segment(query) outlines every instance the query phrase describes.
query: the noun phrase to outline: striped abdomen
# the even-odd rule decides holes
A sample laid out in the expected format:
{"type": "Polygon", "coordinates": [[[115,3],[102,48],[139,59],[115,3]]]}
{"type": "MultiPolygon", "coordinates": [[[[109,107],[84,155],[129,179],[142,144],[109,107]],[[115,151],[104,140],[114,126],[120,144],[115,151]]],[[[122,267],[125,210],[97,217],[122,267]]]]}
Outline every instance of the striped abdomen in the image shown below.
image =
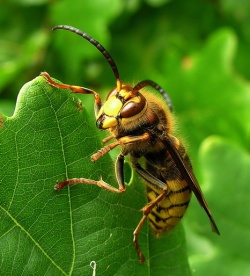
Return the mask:
{"type": "MultiPolygon", "coordinates": [[[[158,155],[150,154],[146,156],[147,161],[146,167],[149,172],[165,183],[168,188],[166,196],[153,208],[151,212],[148,216],[150,225],[154,231],[156,235],[160,235],[162,233],[171,229],[180,221],[184,214],[188,206],[191,196],[191,190],[186,182],[183,178],[172,158],[167,151],[156,154],[158,155]]],[[[147,192],[148,202],[150,202],[160,195],[163,191],[162,189],[152,184],[147,183],[147,192]]],[[[173,141],[177,149],[180,153],[182,157],[189,165],[191,170],[191,165],[189,159],[187,155],[184,147],[177,138],[173,137],[173,141]]]]}

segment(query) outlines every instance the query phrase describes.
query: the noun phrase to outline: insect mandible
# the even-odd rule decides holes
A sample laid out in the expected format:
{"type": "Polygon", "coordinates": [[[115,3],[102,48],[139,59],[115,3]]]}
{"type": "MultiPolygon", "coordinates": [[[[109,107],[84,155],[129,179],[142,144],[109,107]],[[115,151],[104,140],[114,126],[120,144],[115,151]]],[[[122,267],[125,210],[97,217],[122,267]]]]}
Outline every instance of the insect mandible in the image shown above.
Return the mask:
{"type": "Polygon", "coordinates": [[[118,188],[113,187],[102,179],[96,180],[81,178],[66,179],[56,184],[55,189],[59,190],[69,184],[91,184],[116,193],[122,193],[126,191],[123,168],[125,156],[129,156],[133,168],[146,183],[148,203],[142,209],[143,215],[133,233],[133,242],[141,263],[146,260],[140,248],[138,237],[140,231],[147,218],[151,227],[157,236],[173,228],[182,218],[188,206],[193,191],[198,201],[208,216],[213,231],[219,235],[219,231],[212,216],[209,208],[194,174],[189,158],[183,145],[173,134],[174,129],[171,100],[166,92],[157,84],[150,80],[144,80],[133,86],[121,82],[116,64],[110,55],[102,45],[86,33],[73,27],[64,25],[57,25],[52,30],[62,29],[70,31],[82,37],[94,45],[103,55],[110,65],[116,79],[116,87],[110,91],[103,105],[99,94],[93,90],[88,88],[58,83],[52,80],[47,72],[40,73],[51,86],[63,89],[69,89],[75,93],[94,95],[95,100],[94,107],[97,127],[108,131],[110,135],[102,142],[111,142],[91,156],[92,161],[96,161],[101,157],[119,145],[121,150],[116,160],[115,171],[118,184],[118,188]],[[166,102],[151,92],[144,90],[146,86],[152,87],[162,95],[166,102]],[[139,158],[145,158],[145,167],[139,163],[139,158]]]}

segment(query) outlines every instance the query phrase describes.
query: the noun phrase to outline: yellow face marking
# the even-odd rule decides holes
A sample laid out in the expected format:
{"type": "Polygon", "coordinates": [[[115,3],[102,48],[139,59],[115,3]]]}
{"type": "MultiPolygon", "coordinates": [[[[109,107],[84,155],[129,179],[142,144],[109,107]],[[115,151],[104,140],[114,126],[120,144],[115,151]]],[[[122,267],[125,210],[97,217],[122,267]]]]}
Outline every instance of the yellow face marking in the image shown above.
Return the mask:
{"type": "Polygon", "coordinates": [[[116,96],[111,96],[105,103],[102,110],[104,114],[110,117],[116,117],[119,113],[121,109],[123,104],[122,103],[116,96]]]}
{"type": "Polygon", "coordinates": [[[106,117],[104,121],[102,123],[102,129],[107,129],[111,127],[115,127],[117,124],[117,119],[113,117],[106,117]]]}

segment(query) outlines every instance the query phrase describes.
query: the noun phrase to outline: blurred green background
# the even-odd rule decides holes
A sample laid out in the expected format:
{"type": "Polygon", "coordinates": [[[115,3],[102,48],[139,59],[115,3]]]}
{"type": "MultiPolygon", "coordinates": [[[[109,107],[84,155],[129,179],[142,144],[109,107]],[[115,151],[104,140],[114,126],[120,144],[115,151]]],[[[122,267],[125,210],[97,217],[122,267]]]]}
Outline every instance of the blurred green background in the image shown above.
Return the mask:
{"type": "Polygon", "coordinates": [[[93,46],[77,36],[65,31],[51,32],[51,27],[58,24],[67,24],[84,30],[106,47],[116,62],[123,82],[135,83],[144,79],[151,79],[160,84],[169,94],[172,100],[177,121],[177,132],[187,143],[191,158],[197,175],[221,232],[220,239],[212,237],[208,228],[205,235],[201,235],[202,221],[207,228],[207,219],[194,199],[184,222],[185,226],[191,270],[197,275],[250,275],[249,251],[250,241],[249,194],[250,106],[250,2],[246,0],[181,0],[95,0],[75,1],[65,0],[59,1],[33,0],[2,0],[0,6],[0,112],[10,116],[13,114],[17,95],[22,85],[36,77],[43,70],[63,82],[80,85],[94,89],[104,97],[115,85],[115,80],[111,70],[103,57],[93,46]]]}

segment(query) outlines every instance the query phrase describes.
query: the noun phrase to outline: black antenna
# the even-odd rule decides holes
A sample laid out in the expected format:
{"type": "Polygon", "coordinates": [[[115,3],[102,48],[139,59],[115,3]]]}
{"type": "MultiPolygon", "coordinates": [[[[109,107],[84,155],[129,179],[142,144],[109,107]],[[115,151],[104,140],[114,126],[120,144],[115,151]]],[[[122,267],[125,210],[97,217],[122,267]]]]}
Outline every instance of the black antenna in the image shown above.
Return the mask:
{"type": "Polygon", "coordinates": [[[163,97],[167,103],[168,107],[171,112],[173,112],[173,109],[172,102],[169,96],[165,90],[156,83],[153,81],[149,80],[145,80],[140,82],[134,86],[132,91],[131,94],[133,94],[140,90],[141,89],[146,86],[150,86],[157,90],[163,97]]]}
{"type": "Polygon", "coordinates": [[[120,79],[118,69],[112,57],[111,56],[103,46],[97,41],[86,33],[78,29],[71,26],[65,25],[58,25],[54,27],[53,26],[52,30],[62,29],[70,31],[82,37],[88,41],[96,47],[103,55],[110,65],[113,72],[115,76],[117,85],[117,90],[119,93],[120,89],[121,91],[122,83],[120,79]]]}

